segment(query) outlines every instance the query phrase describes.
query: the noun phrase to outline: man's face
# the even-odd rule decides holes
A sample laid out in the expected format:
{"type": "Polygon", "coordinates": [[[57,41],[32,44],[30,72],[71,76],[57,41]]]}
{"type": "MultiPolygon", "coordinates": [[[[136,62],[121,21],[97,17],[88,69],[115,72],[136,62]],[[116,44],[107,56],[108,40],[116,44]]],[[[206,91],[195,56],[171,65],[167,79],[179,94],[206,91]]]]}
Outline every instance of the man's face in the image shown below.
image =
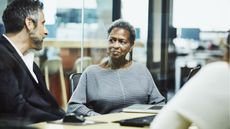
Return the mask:
{"type": "Polygon", "coordinates": [[[36,27],[29,32],[29,37],[31,41],[31,48],[35,49],[36,50],[41,50],[43,46],[43,39],[44,39],[47,34],[48,36],[48,32],[45,26],[45,24],[44,13],[41,11],[39,11],[38,18],[38,22],[36,27]]]}
{"type": "Polygon", "coordinates": [[[130,41],[129,40],[130,33],[126,29],[118,28],[113,28],[109,35],[108,40],[109,44],[108,51],[109,56],[113,59],[125,58],[125,56],[126,56],[128,52],[130,52],[132,48],[131,45],[130,41]]]}

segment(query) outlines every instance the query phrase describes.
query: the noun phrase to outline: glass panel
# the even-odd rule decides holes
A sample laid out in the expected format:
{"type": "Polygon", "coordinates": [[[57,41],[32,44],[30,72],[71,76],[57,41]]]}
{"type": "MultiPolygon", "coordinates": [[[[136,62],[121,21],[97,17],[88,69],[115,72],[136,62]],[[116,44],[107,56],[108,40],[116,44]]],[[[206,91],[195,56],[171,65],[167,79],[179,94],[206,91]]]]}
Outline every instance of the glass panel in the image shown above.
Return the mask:
{"type": "MultiPolygon", "coordinates": [[[[45,9],[44,9],[47,21],[47,27],[49,31],[49,35],[45,42],[45,49],[42,53],[49,59],[60,57],[62,59],[63,67],[66,72],[71,72],[76,71],[76,67],[74,63],[75,63],[77,59],[80,59],[81,51],[84,50],[83,52],[83,56],[92,57],[92,63],[95,64],[99,63],[102,58],[106,55],[106,47],[107,27],[111,24],[112,20],[112,0],[70,0],[66,1],[56,0],[52,0],[46,1],[44,0],[45,9]],[[84,5],[84,19],[82,19],[82,9],[84,5]],[[83,27],[82,20],[84,20],[84,25],[83,27]],[[83,41],[83,48],[81,49],[83,41]]],[[[76,72],[82,72],[81,70],[76,72]]]]}
{"type": "Polygon", "coordinates": [[[93,23],[86,23],[85,26],[85,44],[84,48],[86,49],[86,56],[90,56],[92,59],[93,64],[97,64],[106,56],[107,40],[107,29],[111,23],[112,21],[112,0],[97,0],[95,1],[97,6],[94,12],[93,12],[96,16],[96,21],[93,23]]]}
{"type": "MultiPolygon", "coordinates": [[[[49,34],[44,43],[44,50],[40,54],[40,65],[42,69],[44,62],[54,59],[60,59],[64,70],[65,80],[66,85],[68,94],[69,96],[69,82],[68,80],[71,73],[76,72],[80,73],[88,66],[92,64],[96,64],[100,62],[106,55],[106,48],[107,44],[106,40],[107,36],[107,27],[111,24],[112,20],[112,0],[54,0],[43,0],[45,8],[44,9],[46,20],[46,26],[49,32],[49,34]],[[83,13],[82,10],[83,6],[84,8],[83,13]],[[82,17],[82,13],[85,15],[82,17]]],[[[49,78],[51,87],[51,91],[58,97],[58,89],[52,88],[52,86],[58,87],[59,84],[57,75],[50,75],[49,78]]]]}
{"type": "Polygon", "coordinates": [[[229,29],[230,25],[230,15],[229,17],[230,7],[229,9],[230,1],[228,0],[211,0],[213,1],[207,0],[201,0],[203,1],[197,0],[174,0],[173,15],[173,23],[175,27],[180,28],[200,28],[201,30],[212,31],[225,31],[229,29]]]}
{"type": "Polygon", "coordinates": [[[226,40],[227,35],[226,31],[230,28],[230,16],[229,14],[230,10],[229,6],[230,2],[229,0],[201,0],[203,1],[197,0],[192,0],[188,1],[180,0],[174,0],[173,9],[173,26],[177,28],[177,37],[173,41],[177,55],[175,62],[175,91],[177,92],[179,89],[187,80],[189,73],[188,71],[184,70],[185,69],[189,70],[190,69],[202,66],[206,64],[214,61],[221,60],[223,55],[222,46],[226,40]]]}
{"type": "Polygon", "coordinates": [[[133,50],[133,59],[138,61],[141,62],[146,63],[147,55],[146,57],[147,47],[147,35],[148,17],[148,0],[122,0],[121,7],[122,7],[121,14],[122,18],[128,21],[135,27],[136,31],[136,42],[135,40],[136,45],[133,50]]]}

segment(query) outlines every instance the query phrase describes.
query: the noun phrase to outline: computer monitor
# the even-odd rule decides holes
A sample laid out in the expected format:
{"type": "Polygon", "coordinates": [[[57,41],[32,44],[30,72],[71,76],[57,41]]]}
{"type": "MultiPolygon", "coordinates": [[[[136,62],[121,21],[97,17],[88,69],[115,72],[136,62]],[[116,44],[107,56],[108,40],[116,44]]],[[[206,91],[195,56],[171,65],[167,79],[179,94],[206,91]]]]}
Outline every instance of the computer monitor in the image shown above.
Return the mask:
{"type": "Polygon", "coordinates": [[[200,29],[198,28],[182,28],[181,31],[181,38],[187,39],[200,40],[200,29]]]}

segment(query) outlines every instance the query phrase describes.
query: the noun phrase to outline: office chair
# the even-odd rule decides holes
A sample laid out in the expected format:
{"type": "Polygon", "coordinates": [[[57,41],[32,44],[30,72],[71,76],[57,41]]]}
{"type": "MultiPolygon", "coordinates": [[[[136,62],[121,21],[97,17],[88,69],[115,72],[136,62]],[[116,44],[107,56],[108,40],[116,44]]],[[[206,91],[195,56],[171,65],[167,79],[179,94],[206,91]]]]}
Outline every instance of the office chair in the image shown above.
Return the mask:
{"type": "Polygon", "coordinates": [[[55,58],[57,59],[50,59],[45,62],[43,66],[43,67],[45,74],[45,80],[48,90],[50,90],[50,88],[49,75],[56,74],[54,73],[59,73],[59,75],[61,86],[60,84],[61,88],[61,92],[62,98],[61,96],[62,101],[62,105],[63,109],[66,109],[67,107],[67,95],[65,81],[64,77],[64,73],[61,59],[59,58],[55,58]]]}
{"type": "Polygon", "coordinates": [[[192,77],[198,72],[201,67],[201,65],[197,65],[196,67],[191,67],[191,68],[187,66],[181,68],[181,84],[180,88],[192,77]]]}
{"type": "Polygon", "coordinates": [[[186,79],[186,82],[200,70],[201,66],[199,65],[191,69],[186,79]]]}
{"type": "Polygon", "coordinates": [[[74,70],[78,73],[83,72],[88,66],[92,64],[92,57],[85,56],[81,58],[79,58],[77,59],[74,64],[74,70]],[[82,72],[81,69],[81,61],[83,65],[82,68],[82,72]]]}
{"type": "Polygon", "coordinates": [[[78,84],[81,74],[82,73],[73,73],[69,76],[70,86],[70,95],[72,95],[72,94],[76,88],[76,87],[78,84]]]}

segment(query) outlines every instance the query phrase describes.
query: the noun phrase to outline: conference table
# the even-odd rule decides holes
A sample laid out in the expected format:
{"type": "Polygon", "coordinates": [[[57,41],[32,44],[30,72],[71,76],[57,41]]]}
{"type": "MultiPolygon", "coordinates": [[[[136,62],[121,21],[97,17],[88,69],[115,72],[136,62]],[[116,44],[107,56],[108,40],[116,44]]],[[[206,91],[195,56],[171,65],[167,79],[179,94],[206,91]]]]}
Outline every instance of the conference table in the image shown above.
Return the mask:
{"type": "Polygon", "coordinates": [[[35,127],[39,129],[79,129],[117,129],[149,129],[149,126],[142,127],[124,126],[120,126],[120,124],[118,123],[114,123],[114,121],[122,120],[130,118],[134,118],[146,116],[152,115],[154,114],[146,113],[129,113],[122,112],[118,113],[114,113],[103,115],[98,116],[86,117],[86,120],[89,121],[96,121],[96,123],[94,124],[65,124],[60,121],[61,122],[48,122],[50,123],[45,122],[34,124],[30,126],[35,127]]]}

